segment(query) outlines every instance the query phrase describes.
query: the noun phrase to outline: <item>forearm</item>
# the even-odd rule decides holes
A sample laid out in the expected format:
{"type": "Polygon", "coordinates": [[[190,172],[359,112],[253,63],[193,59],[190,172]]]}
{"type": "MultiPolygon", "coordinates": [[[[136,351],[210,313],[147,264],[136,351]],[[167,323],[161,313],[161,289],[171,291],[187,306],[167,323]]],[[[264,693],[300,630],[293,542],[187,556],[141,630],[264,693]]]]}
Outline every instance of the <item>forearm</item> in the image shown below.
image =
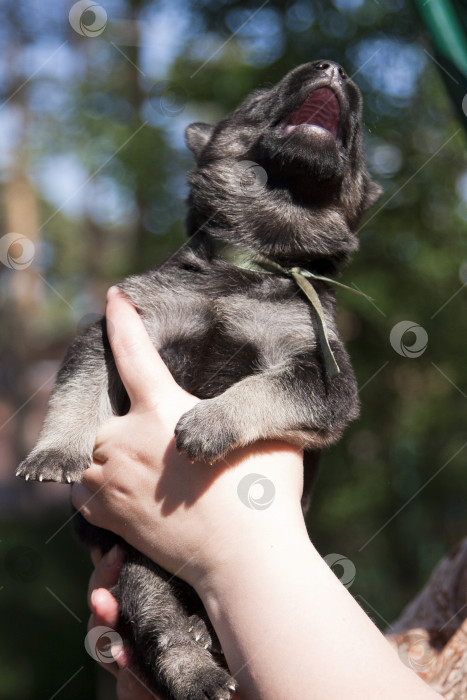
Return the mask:
{"type": "Polygon", "coordinates": [[[261,551],[253,545],[242,560],[233,562],[203,581],[199,592],[221,641],[231,671],[239,681],[241,700],[291,700],[307,698],[319,700],[377,698],[383,700],[406,698],[421,700],[439,697],[409,669],[405,667],[381,634],[324,562],[309,541],[304,528],[299,532],[295,531],[293,537],[276,533],[261,551]]]}

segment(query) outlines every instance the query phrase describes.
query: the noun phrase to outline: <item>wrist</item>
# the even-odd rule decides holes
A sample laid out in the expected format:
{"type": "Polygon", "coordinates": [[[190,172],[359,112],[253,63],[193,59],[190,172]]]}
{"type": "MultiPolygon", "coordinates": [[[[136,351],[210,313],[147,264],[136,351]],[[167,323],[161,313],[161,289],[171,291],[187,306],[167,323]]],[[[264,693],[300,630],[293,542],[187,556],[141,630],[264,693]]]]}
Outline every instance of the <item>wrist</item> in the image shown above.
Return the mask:
{"type": "Polygon", "coordinates": [[[229,460],[229,466],[216,480],[223,483],[219,494],[203,494],[201,498],[213,495],[219,505],[218,511],[209,508],[210,521],[202,523],[201,529],[205,534],[198,553],[193,556],[187,570],[191,569],[189,583],[201,594],[207,588],[211,589],[214,582],[221,584],[223,580],[228,579],[240,568],[249,571],[262,557],[265,551],[274,552],[284,546],[290,547],[301,538],[308,542],[301,504],[303,477],[302,454],[288,444],[272,441],[264,441],[251,447],[239,450],[229,460]]]}
{"type": "Polygon", "coordinates": [[[217,606],[234,605],[232,594],[235,591],[250,595],[260,594],[271,581],[270,575],[279,570],[292,572],[313,551],[318,559],[320,559],[309,538],[304,523],[290,518],[280,520],[286,529],[278,529],[260,537],[250,537],[247,543],[243,542],[236,554],[218,560],[217,566],[202,570],[192,584],[208,610],[215,611],[217,606]]]}
{"type": "Polygon", "coordinates": [[[225,586],[230,587],[230,582],[237,578],[245,583],[245,572],[259,572],[265,564],[283,556],[288,552],[296,551],[299,546],[304,547],[310,544],[301,509],[298,507],[279,514],[272,512],[258,522],[262,514],[256,512],[250,520],[246,519],[241,522],[235,522],[228,533],[215,533],[213,540],[196,552],[176,575],[186,579],[202,598],[207,595],[222,595],[225,586]]]}

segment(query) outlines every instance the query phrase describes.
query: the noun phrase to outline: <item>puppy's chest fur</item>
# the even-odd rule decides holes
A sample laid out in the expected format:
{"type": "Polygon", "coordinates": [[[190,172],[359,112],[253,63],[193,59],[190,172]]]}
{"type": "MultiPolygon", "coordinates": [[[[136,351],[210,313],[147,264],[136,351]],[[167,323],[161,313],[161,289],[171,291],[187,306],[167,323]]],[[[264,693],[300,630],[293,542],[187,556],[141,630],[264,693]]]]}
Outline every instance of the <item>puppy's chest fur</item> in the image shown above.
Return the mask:
{"type": "MultiPolygon", "coordinates": [[[[203,398],[211,398],[221,393],[235,382],[256,373],[283,369],[301,356],[314,354],[318,345],[312,312],[309,303],[290,280],[266,274],[258,281],[258,277],[235,271],[214,263],[202,272],[175,267],[129,278],[122,286],[127,295],[139,308],[154,343],[176,379],[186,389],[203,398]],[[174,293],[167,295],[163,294],[166,284],[171,284],[174,293]],[[151,295],[144,293],[151,287],[151,295]]],[[[325,294],[323,302],[329,312],[331,338],[336,335],[331,315],[333,308],[330,294],[325,294]]]]}

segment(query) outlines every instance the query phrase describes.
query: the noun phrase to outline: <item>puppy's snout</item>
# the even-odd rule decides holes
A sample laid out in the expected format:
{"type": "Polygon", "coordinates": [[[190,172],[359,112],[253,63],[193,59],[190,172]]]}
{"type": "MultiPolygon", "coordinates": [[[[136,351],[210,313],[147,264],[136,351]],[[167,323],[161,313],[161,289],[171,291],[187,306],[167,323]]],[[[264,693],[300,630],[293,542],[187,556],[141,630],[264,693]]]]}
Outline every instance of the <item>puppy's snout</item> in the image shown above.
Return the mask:
{"type": "Polygon", "coordinates": [[[346,79],[347,76],[343,68],[337,63],[332,61],[327,60],[323,61],[318,61],[313,65],[317,70],[327,75],[331,78],[337,78],[346,79]]]}

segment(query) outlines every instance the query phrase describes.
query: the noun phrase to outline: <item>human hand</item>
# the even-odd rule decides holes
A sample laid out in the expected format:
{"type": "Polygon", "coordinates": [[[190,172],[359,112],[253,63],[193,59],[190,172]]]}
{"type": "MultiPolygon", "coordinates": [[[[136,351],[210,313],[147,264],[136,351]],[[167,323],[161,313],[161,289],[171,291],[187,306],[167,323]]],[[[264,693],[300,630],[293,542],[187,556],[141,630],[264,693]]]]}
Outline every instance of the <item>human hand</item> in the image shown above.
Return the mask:
{"type": "Polygon", "coordinates": [[[299,529],[304,529],[300,501],[302,489],[302,455],[288,444],[270,441],[232,452],[228,459],[214,467],[202,462],[192,463],[175,448],[174,429],[180,417],[199,401],[177,385],[152,344],[139,315],[120,293],[108,293],[107,318],[112,329],[111,344],[118,370],[130,398],[131,408],[125,416],[111,418],[101,428],[97,436],[93,464],[86,470],[80,483],[73,486],[73,503],[91,523],[112,530],[163,567],[185,579],[196,588],[200,580],[249,551],[252,558],[282,536],[281,522],[295,523],[299,529]],[[260,474],[273,484],[275,494],[271,506],[260,511],[244,504],[238,494],[240,482],[253,473],[260,474]]]}
{"type": "MultiPolygon", "coordinates": [[[[91,575],[88,588],[88,602],[91,612],[88,623],[88,636],[97,627],[105,627],[112,631],[118,631],[119,615],[119,609],[117,601],[109,590],[117,582],[122,562],[122,550],[116,545],[103,556],[99,548],[94,548],[91,552],[91,557],[95,568],[91,575]]],[[[165,700],[164,696],[156,695],[148,689],[132,668],[130,656],[121,644],[112,644],[111,653],[115,663],[111,662],[107,654],[103,655],[96,649],[93,656],[103,668],[116,677],[117,681],[116,689],[119,700],[165,700]]]]}

